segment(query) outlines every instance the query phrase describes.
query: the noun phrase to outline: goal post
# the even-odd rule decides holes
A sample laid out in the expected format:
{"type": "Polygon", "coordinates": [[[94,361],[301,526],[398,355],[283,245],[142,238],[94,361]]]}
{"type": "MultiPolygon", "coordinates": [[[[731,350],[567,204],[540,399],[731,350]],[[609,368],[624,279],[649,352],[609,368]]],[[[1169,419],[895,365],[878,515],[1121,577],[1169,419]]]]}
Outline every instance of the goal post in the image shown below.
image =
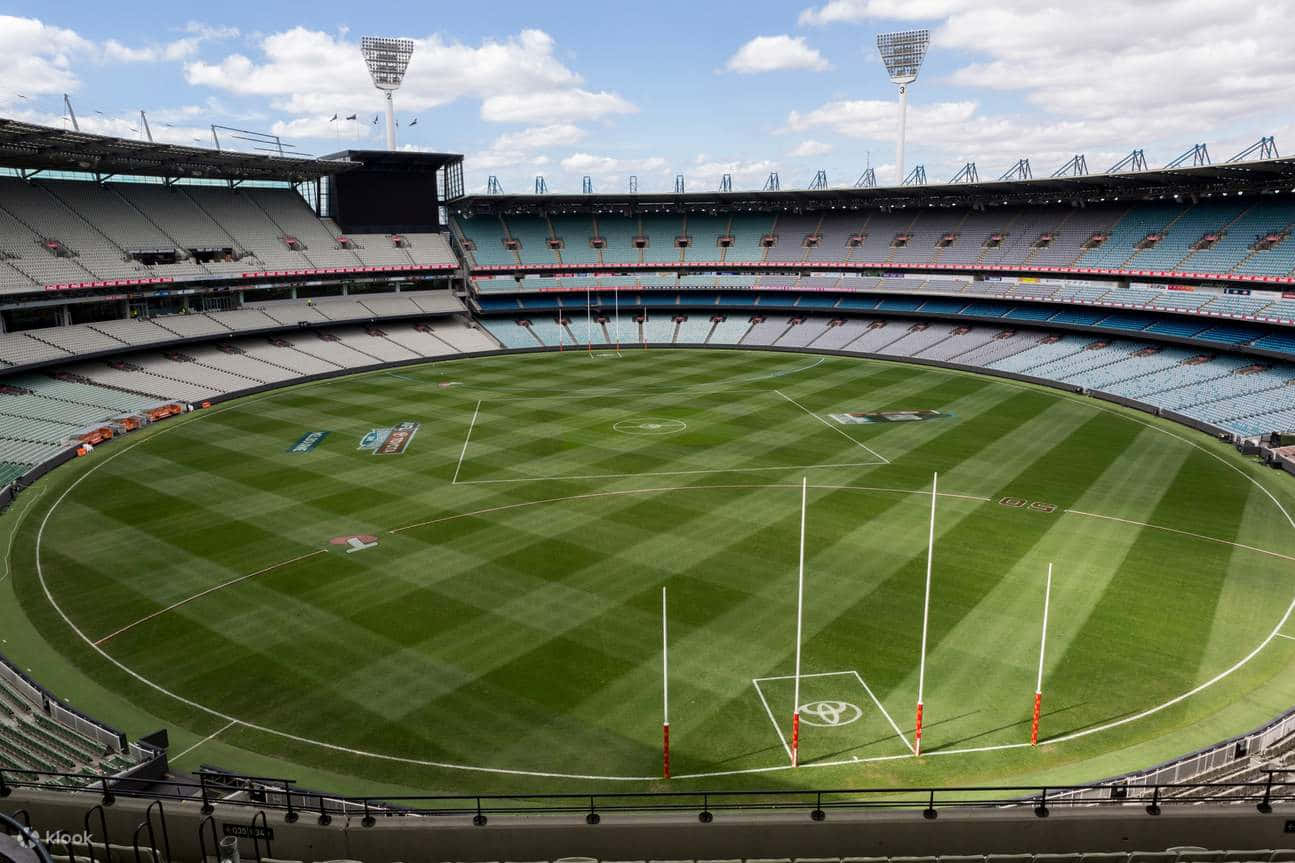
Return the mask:
{"type": "Polygon", "coordinates": [[[798,767],[799,760],[801,656],[804,586],[805,531],[807,502],[807,477],[802,477],[802,500],[800,526],[798,579],[796,617],[795,668],[794,673],[791,760],[792,767],[798,767]]]}
{"type": "Polygon", "coordinates": [[[667,588],[662,586],[662,671],[663,693],[663,778],[670,779],[670,737],[668,675],[668,633],[667,610],[667,588]]]}
{"type": "Polygon", "coordinates": [[[915,724],[914,756],[920,756],[922,742],[924,702],[924,687],[928,634],[933,552],[938,479],[938,473],[933,473],[928,538],[928,550],[926,566],[919,661],[919,675],[915,724]]]}
{"type": "Polygon", "coordinates": [[[1038,664],[1031,728],[1031,737],[1030,742],[1033,747],[1038,745],[1040,719],[1041,715],[1042,685],[1044,670],[1046,642],[1053,569],[1053,565],[1050,561],[1047,571],[1038,664]]]}

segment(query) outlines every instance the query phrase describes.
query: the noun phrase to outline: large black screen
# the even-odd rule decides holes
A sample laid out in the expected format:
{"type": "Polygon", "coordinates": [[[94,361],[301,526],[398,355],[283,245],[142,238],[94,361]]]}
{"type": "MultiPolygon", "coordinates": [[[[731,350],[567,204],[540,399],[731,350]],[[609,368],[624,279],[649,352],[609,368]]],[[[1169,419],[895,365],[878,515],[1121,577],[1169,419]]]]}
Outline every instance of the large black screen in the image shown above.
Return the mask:
{"type": "Polygon", "coordinates": [[[341,229],[348,233],[398,233],[437,232],[441,230],[435,173],[431,171],[401,171],[360,169],[329,178],[333,214],[341,229]]]}

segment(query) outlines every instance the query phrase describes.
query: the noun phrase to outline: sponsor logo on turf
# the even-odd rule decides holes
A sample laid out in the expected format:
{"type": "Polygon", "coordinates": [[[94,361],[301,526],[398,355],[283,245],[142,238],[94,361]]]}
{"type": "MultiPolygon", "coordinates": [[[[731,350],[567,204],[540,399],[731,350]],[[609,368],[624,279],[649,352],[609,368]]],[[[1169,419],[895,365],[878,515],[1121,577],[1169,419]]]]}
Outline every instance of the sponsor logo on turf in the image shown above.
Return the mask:
{"type": "Polygon", "coordinates": [[[866,412],[852,412],[828,415],[836,422],[843,425],[884,423],[917,422],[950,417],[950,414],[934,410],[925,409],[921,410],[866,412]]]}
{"type": "Polygon", "coordinates": [[[803,705],[800,709],[801,714],[807,724],[824,727],[837,727],[850,724],[858,720],[862,714],[861,708],[852,703],[835,700],[822,700],[803,705]]]}
{"type": "Polygon", "coordinates": [[[298,454],[309,453],[319,445],[330,432],[326,431],[314,431],[304,434],[288,451],[289,453],[298,454]]]}
{"type": "Polygon", "coordinates": [[[998,502],[1000,505],[1011,508],[1021,508],[1026,507],[1033,511],[1045,513],[1052,513],[1056,511],[1056,505],[1043,501],[1029,501],[1011,496],[1001,498],[998,502]]]}
{"type": "Polygon", "coordinates": [[[375,428],[366,433],[362,438],[358,446],[359,450],[375,450],[388,436],[392,432],[392,428],[375,428]]]}
{"type": "Polygon", "coordinates": [[[400,454],[405,451],[420,428],[420,424],[413,421],[403,421],[393,428],[382,442],[374,450],[374,454],[381,455],[400,454]]]}
{"type": "Polygon", "coordinates": [[[378,543],[377,537],[372,535],[345,535],[332,538],[329,544],[339,546],[347,546],[346,552],[348,554],[376,547],[378,543]]]}

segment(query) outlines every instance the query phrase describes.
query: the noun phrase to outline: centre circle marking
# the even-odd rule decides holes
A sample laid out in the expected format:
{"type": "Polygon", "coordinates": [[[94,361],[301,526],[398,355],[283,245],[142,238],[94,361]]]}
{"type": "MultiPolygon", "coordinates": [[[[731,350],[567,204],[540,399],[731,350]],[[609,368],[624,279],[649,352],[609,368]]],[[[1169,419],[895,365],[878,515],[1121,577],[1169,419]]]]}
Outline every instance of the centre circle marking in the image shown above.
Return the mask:
{"type": "Polygon", "coordinates": [[[687,429],[687,424],[681,420],[665,418],[649,417],[637,417],[618,421],[611,426],[613,430],[624,434],[640,436],[659,436],[679,433],[687,429]]]}
{"type": "Polygon", "coordinates": [[[820,700],[800,706],[800,711],[804,720],[808,724],[821,727],[838,727],[850,724],[861,718],[862,714],[861,708],[855,704],[839,700],[820,700]]]}

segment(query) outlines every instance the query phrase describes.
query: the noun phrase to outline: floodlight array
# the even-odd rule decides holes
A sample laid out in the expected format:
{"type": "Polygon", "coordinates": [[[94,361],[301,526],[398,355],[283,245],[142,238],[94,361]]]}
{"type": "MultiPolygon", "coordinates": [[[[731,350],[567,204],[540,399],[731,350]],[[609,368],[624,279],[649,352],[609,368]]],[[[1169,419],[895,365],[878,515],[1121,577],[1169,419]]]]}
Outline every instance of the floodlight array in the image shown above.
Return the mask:
{"type": "Polygon", "coordinates": [[[384,37],[371,37],[367,36],[362,38],[361,47],[362,53],[374,84],[377,89],[391,91],[400,87],[414,48],[413,40],[384,37]]]}
{"type": "Polygon", "coordinates": [[[876,41],[877,47],[891,80],[896,83],[910,83],[915,80],[928,49],[930,36],[930,30],[917,30],[878,34],[876,41]]]}

